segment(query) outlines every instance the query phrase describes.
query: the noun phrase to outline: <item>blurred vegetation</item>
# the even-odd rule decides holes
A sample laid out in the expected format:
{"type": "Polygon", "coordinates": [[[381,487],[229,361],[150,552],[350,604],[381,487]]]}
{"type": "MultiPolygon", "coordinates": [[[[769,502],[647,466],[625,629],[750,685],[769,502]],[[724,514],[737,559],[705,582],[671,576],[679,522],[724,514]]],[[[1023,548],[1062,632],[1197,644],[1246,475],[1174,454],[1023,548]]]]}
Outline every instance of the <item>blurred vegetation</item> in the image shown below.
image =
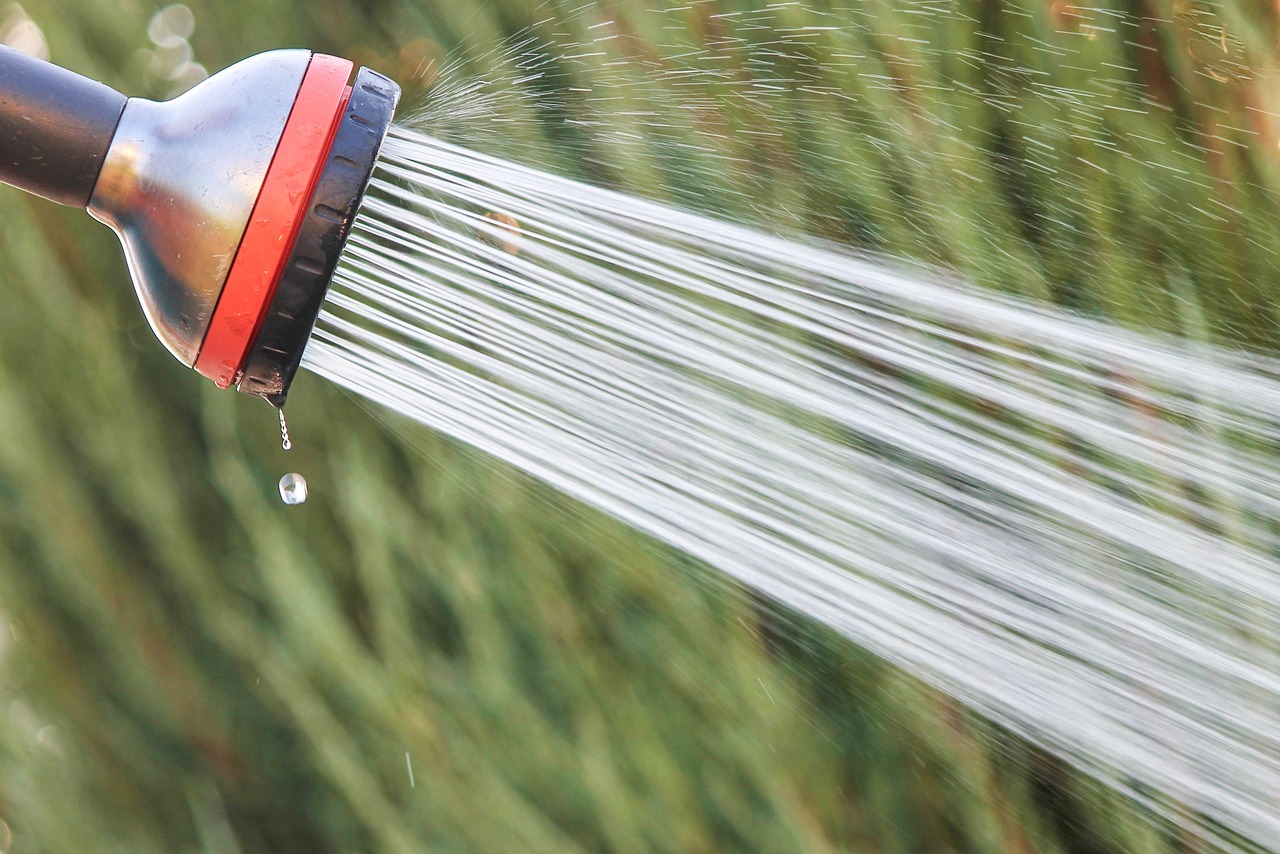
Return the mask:
{"type": "MultiPolygon", "coordinates": [[[[290,397],[295,451],[282,454],[269,407],[211,387],[162,352],[139,313],[115,238],[84,215],[0,190],[0,608],[0,812],[14,852],[555,851],[1161,852],[1198,850],[1175,832],[922,685],[522,476],[443,439],[383,421],[306,375],[290,397]],[[308,476],[312,500],[288,509],[275,497],[276,479],[290,469],[308,476]]],[[[133,93],[161,98],[255,51],[298,45],[348,56],[397,77],[441,133],[580,176],[776,228],[946,266],[984,283],[1152,329],[1275,348],[1277,143],[1280,139],[1274,8],[1247,3],[867,0],[842,9],[820,0],[792,3],[485,0],[190,0],[191,17],[137,0],[23,0],[54,61],[133,93]],[[449,84],[488,81],[466,96],[449,84]],[[490,98],[467,119],[467,98],[490,98]]],[[[1176,814],[1182,807],[1153,792],[1151,808],[1176,814]]]]}

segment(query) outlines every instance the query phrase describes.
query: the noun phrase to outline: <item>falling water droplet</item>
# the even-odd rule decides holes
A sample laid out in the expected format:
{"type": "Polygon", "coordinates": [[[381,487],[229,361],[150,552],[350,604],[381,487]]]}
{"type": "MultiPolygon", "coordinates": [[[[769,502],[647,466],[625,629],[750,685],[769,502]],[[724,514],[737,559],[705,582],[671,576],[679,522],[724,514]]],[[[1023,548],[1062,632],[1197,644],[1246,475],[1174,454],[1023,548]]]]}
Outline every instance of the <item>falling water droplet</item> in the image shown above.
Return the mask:
{"type": "Polygon", "coordinates": [[[279,490],[283,502],[288,505],[297,505],[305,502],[308,494],[307,484],[303,476],[294,471],[283,476],[279,482],[279,490]]]}
{"type": "Polygon", "coordinates": [[[287,451],[291,449],[292,445],[288,430],[284,409],[281,406],[278,411],[281,434],[282,448],[287,451]]]}

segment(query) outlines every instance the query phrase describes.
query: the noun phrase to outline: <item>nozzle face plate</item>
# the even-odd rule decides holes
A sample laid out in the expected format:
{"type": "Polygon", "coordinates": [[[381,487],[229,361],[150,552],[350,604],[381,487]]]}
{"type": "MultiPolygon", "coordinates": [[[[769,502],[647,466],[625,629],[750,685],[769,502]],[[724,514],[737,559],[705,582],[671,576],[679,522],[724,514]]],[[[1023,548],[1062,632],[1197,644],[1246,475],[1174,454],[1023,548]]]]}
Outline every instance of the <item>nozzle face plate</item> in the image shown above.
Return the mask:
{"type": "Polygon", "coordinates": [[[116,231],[123,244],[137,293],[148,321],[164,345],[184,364],[193,365],[311,57],[309,50],[285,50],[256,55],[222,71],[170,102],[158,103],[136,98],[128,100],[86,210],[116,231]]]}
{"type": "Polygon", "coordinates": [[[282,405],[316,321],[393,116],[401,90],[393,81],[364,67],[354,80],[350,97],[309,204],[299,234],[277,286],[275,296],[260,329],[238,385],[240,391],[266,398],[275,405],[282,405]]]}

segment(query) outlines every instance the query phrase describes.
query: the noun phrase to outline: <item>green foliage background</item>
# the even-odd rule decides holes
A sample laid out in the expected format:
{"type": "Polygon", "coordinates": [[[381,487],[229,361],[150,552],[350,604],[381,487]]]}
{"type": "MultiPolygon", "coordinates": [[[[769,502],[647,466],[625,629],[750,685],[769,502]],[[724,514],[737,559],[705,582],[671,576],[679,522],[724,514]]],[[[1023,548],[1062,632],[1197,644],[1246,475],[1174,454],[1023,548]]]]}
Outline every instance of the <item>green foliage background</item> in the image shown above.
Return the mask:
{"type": "MultiPolygon", "coordinates": [[[[921,685],[602,517],[444,439],[380,420],[322,382],[303,376],[290,399],[296,450],[282,454],[269,407],[208,386],[161,351],[139,313],[114,236],[85,216],[4,190],[0,252],[0,813],[19,852],[629,851],[1124,852],[1194,850],[1186,839],[921,685]],[[314,496],[303,508],[282,507],[274,483],[289,469],[305,472],[314,496]]],[[[349,56],[401,79],[413,104],[452,57],[452,80],[483,78],[502,89],[519,74],[496,48],[530,30],[547,46],[590,43],[600,22],[613,22],[599,56],[570,61],[546,47],[551,75],[526,85],[536,99],[497,104],[502,124],[450,124],[447,99],[431,106],[442,132],[591,179],[756,222],[952,267],[982,282],[1143,326],[1270,349],[1276,344],[1276,32],[1272,9],[1242,4],[1107,0],[1096,6],[1048,2],[867,0],[842,11],[826,4],[588,2],[562,5],[531,0],[192,0],[194,57],[213,71],[254,52],[293,45],[349,56]],[[782,60],[780,92],[749,98],[753,52],[805,27],[818,27],[782,60]],[[627,97],[617,103],[573,93],[609,80],[627,97]],[[766,16],[769,26],[736,34],[729,12],[766,16]]],[[[136,0],[29,0],[24,9],[46,34],[53,60],[133,94],[170,94],[151,70],[147,26],[159,7],[136,0]]]]}

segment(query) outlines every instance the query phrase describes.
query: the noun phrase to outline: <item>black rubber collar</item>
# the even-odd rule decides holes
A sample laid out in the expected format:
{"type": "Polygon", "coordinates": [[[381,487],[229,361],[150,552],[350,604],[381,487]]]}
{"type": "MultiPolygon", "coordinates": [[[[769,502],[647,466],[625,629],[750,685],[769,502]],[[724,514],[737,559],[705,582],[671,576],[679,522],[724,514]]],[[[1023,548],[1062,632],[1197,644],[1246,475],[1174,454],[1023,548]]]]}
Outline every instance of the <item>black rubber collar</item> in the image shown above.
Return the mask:
{"type": "Polygon", "coordinates": [[[237,386],[239,391],[262,397],[277,407],[283,406],[289,387],[299,365],[348,238],[357,211],[369,183],[381,146],[389,129],[401,88],[385,76],[361,67],[323,169],[317,181],[302,227],[237,386]]]}

